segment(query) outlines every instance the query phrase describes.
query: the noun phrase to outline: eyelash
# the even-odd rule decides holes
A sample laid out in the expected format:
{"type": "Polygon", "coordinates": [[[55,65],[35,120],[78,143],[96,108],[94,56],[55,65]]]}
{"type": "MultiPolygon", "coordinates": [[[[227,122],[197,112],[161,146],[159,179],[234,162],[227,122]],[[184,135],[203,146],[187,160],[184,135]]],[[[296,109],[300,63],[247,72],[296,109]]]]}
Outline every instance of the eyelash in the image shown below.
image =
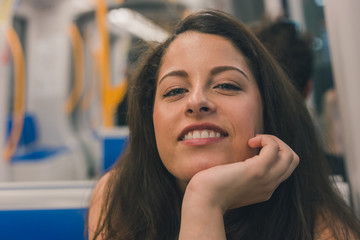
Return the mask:
{"type": "Polygon", "coordinates": [[[186,93],[187,91],[186,89],[182,88],[176,88],[174,89],[173,89],[167,92],[162,96],[165,97],[172,97],[177,95],[186,93]]]}
{"type": "MultiPolygon", "coordinates": [[[[217,85],[213,88],[217,88],[222,90],[231,91],[237,91],[241,90],[241,88],[233,84],[225,83],[224,83],[222,84],[217,85]]],[[[169,91],[164,94],[163,93],[163,97],[173,97],[187,92],[189,91],[183,88],[176,88],[169,91]]]]}
{"type": "Polygon", "coordinates": [[[222,90],[237,91],[241,90],[241,88],[233,84],[225,83],[217,85],[216,84],[215,88],[218,88],[222,90]]]}

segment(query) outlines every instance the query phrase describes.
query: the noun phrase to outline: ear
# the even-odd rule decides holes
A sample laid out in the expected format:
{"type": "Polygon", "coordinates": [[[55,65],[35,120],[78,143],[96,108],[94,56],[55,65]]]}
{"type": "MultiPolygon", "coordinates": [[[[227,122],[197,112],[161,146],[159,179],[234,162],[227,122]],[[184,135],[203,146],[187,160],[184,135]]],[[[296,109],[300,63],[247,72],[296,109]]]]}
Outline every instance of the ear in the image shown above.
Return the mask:
{"type": "Polygon", "coordinates": [[[302,91],[302,95],[304,98],[305,99],[307,98],[312,89],[312,81],[313,80],[309,79],[304,87],[302,91]]]}

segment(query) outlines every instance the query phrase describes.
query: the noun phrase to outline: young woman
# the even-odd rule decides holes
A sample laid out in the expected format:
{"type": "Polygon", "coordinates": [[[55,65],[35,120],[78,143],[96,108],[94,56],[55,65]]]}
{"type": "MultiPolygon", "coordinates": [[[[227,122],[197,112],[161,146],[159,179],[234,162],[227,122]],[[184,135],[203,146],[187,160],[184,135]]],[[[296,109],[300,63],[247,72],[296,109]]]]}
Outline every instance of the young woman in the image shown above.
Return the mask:
{"type": "Polygon", "coordinates": [[[242,24],[227,14],[214,10],[207,10],[190,15],[179,23],[170,39],[157,46],[148,54],[129,88],[128,122],[130,131],[130,145],[116,166],[100,180],[94,192],[89,212],[89,239],[218,239],[292,239],[360,239],[360,224],[351,211],[332,188],[328,178],[327,166],[308,113],[301,97],[289,82],[285,74],[250,31],[242,24]]]}

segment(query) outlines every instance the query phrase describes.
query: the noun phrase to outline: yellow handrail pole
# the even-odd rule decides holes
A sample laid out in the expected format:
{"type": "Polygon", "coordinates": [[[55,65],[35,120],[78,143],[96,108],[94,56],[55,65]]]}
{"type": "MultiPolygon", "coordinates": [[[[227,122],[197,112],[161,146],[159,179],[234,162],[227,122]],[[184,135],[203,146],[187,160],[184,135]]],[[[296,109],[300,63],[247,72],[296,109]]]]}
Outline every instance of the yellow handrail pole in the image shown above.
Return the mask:
{"type": "Polygon", "coordinates": [[[109,90],[106,96],[107,102],[108,102],[112,104],[111,107],[110,112],[111,110],[111,117],[115,111],[118,104],[124,100],[127,89],[127,79],[125,76],[124,79],[121,80],[119,85],[110,89],[109,90]]]}
{"type": "Polygon", "coordinates": [[[106,23],[107,6],[104,0],[97,0],[96,19],[97,24],[100,38],[100,49],[99,53],[100,61],[100,73],[102,85],[102,94],[101,98],[102,104],[102,114],[103,124],[107,127],[111,127],[113,124],[113,120],[111,116],[109,116],[110,107],[106,100],[106,96],[109,88],[110,88],[110,80],[111,78],[109,68],[109,38],[106,23]]]}
{"type": "Polygon", "coordinates": [[[84,86],[84,50],[81,35],[75,23],[71,23],[70,27],[68,32],[71,40],[74,64],[74,84],[71,92],[70,93],[68,98],[65,103],[64,107],[65,113],[70,114],[74,110],[81,97],[81,93],[83,92],[84,86]]]}
{"type": "Polygon", "coordinates": [[[107,6],[105,0],[97,0],[96,20],[99,31],[100,37],[101,46],[99,54],[100,58],[100,62],[99,66],[102,84],[102,113],[104,125],[106,127],[112,127],[114,124],[113,116],[115,112],[117,106],[120,101],[122,101],[125,95],[127,87],[127,79],[123,79],[118,86],[111,86],[111,77],[109,67],[110,66],[109,55],[110,50],[109,43],[109,37],[107,28],[106,23],[107,6]]]}
{"type": "Polygon", "coordinates": [[[5,35],[9,45],[11,51],[13,56],[14,66],[14,100],[13,121],[12,128],[8,139],[3,152],[3,156],[5,160],[10,161],[12,157],[16,150],[22,132],[24,120],[25,102],[25,63],[24,59],[23,50],[20,42],[15,30],[11,27],[6,31],[5,35]]]}

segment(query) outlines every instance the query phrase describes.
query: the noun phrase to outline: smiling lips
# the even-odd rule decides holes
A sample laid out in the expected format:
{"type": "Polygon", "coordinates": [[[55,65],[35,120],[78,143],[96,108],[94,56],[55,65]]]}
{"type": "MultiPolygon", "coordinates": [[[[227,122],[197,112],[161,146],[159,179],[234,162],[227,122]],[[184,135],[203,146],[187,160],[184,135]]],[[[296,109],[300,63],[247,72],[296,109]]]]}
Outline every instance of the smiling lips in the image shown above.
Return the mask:
{"type": "Polygon", "coordinates": [[[180,141],[189,142],[193,142],[198,140],[202,142],[210,141],[211,142],[219,140],[219,138],[223,138],[228,136],[227,132],[225,131],[220,127],[211,123],[204,123],[202,124],[196,124],[190,125],[185,128],[180,135],[178,139],[180,141]]]}
{"type": "Polygon", "coordinates": [[[209,130],[205,129],[207,130],[198,130],[192,131],[188,133],[185,135],[183,140],[187,140],[198,139],[215,138],[225,137],[220,134],[220,133],[213,130],[209,130]]]}

